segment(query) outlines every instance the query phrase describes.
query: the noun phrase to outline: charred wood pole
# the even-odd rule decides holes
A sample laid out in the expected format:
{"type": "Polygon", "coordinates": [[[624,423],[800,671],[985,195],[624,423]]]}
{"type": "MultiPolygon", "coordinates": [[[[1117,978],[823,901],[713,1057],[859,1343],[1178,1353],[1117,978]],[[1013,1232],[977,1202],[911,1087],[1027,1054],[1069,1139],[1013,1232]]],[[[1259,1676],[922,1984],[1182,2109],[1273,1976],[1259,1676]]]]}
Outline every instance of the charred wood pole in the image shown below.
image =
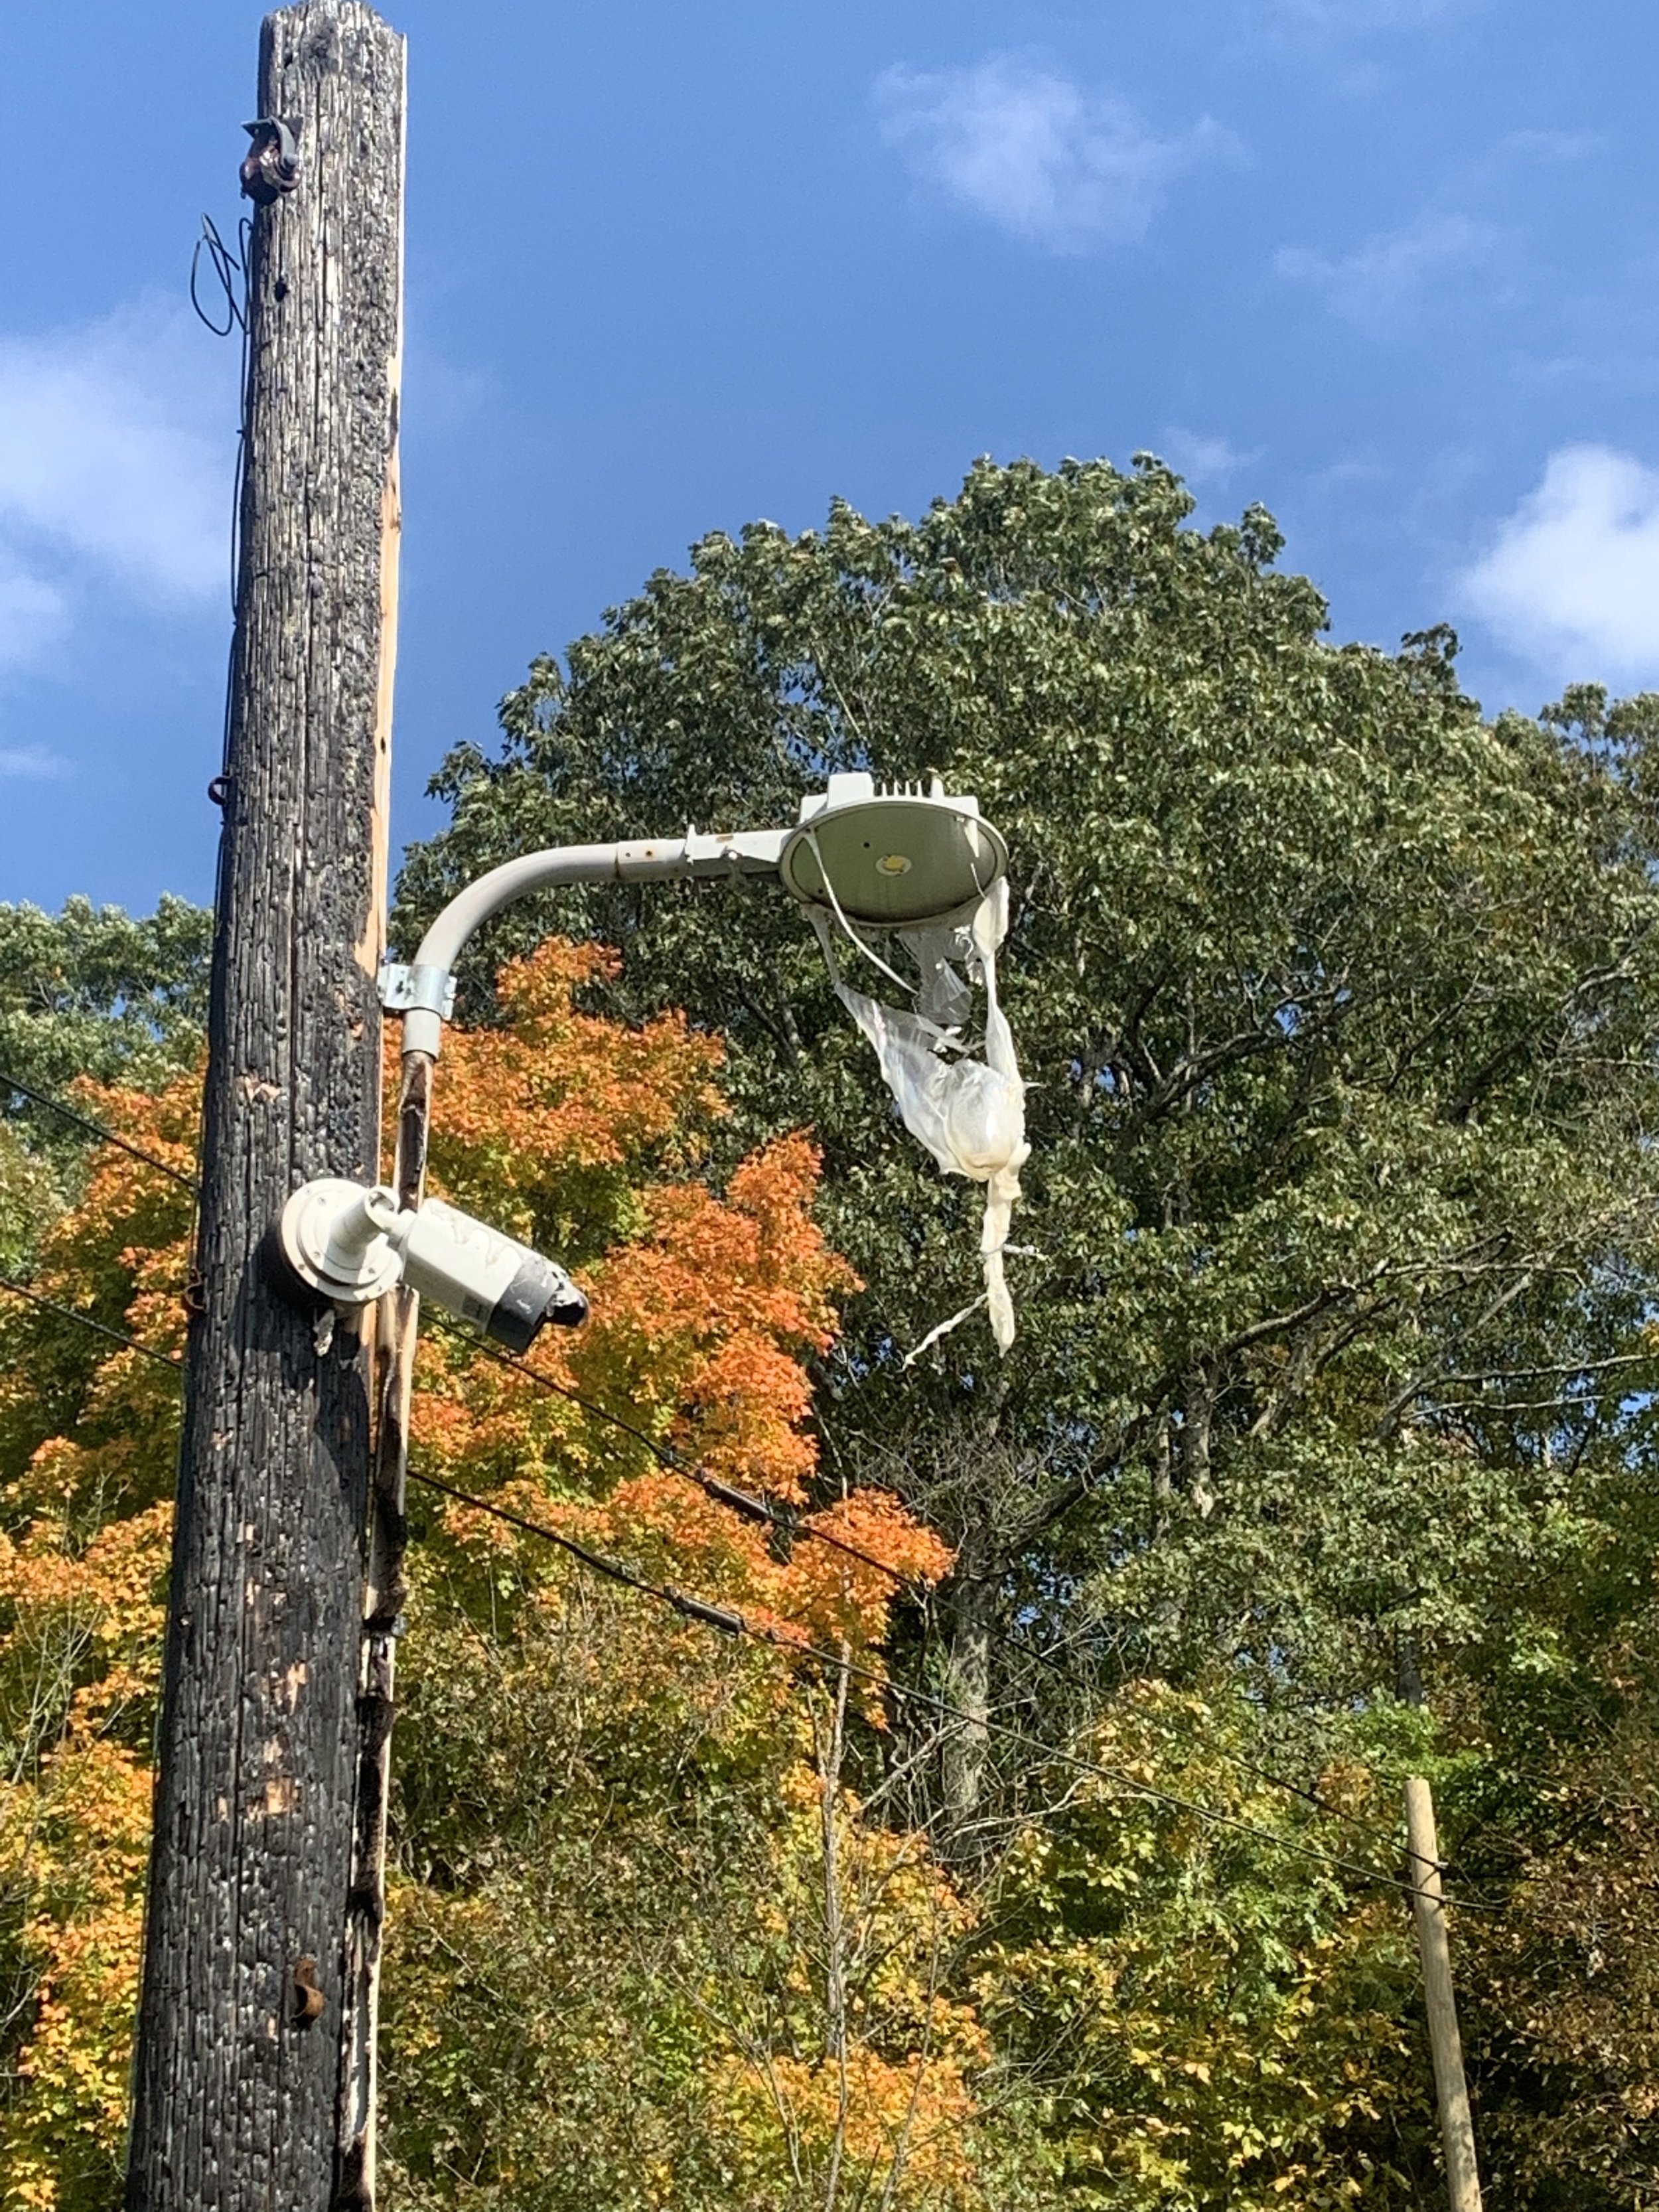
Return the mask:
{"type": "Polygon", "coordinates": [[[362,1913],[353,1835],[362,1733],[383,1736],[387,1718],[362,1693],[374,1359],[366,1339],[284,1302],[260,1254],[267,1231],[293,1188],[321,1174],[376,1179],[380,1149],[380,1014],[375,991],[385,910],[391,683],[395,638],[404,104],[404,44],[362,0],[304,0],[266,18],[244,186],[255,203],[248,270],[248,368],[239,571],[210,1018],[197,1302],[191,1334],[126,2201],[137,2212],[202,2212],[209,2205],[325,2212],[358,2184],[339,2140],[353,2007],[345,1987],[362,1913]]]}

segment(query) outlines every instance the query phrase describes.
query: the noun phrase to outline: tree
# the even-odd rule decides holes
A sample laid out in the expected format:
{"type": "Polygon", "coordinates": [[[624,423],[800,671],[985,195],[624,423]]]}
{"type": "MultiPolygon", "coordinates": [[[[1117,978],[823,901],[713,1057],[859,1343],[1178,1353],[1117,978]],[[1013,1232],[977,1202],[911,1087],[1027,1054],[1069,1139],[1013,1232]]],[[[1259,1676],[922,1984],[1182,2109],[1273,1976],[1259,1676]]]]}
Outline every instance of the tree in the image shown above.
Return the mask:
{"type": "Polygon", "coordinates": [[[616,963],[554,942],[500,979],[501,1025],[460,1031],[447,1052],[430,1162],[434,1187],[580,1267],[594,1309],[582,1331],[538,1347],[538,1383],[448,1338],[423,1344],[412,1439],[415,1466],[546,1521],[654,1578],[733,1608],[781,1640],[732,1651],[638,1598],[595,1593],[558,1553],[460,1506],[434,1514],[416,1553],[411,1646],[422,1654],[398,1740],[399,1867],[387,1985],[392,2145],[405,2189],[435,2203],[460,2175],[477,2204],[822,2203],[802,2177],[837,2172],[904,2206],[966,2181],[961,2126],[976,2047],[961,2005],[913,1976],[956,1906],[925,1845],[862,1822],[843,1775],[848,1680],[814,1693],[788,1654],[798,1639],[878,1668],[900,1576],[921,1587],[943,1575],[949,1552],[893,1500],[869,1491],[808,1513],[805,1521],[883,1565],[805,1540],[779,1557],[767,1534],[659,1462],[656,1445],[720,1478],[804,1507],[815,1465],[802,1353],[824,1348],[851,1275],[808,1218],[817,1164],[803,1139],[787,1134],[737,1163],[719,1196],[701,1179],[641,1183],[643,1162],[704,1158],[721,1116],[718,1046],[671,1012],[631,1032],[576,1011],[572,996],[616,963]]]}
{"type": "MultiPolygon", "coordinates": [[[[46,1233],[34,1282],[45,1296],[143,1346],[129,1349],[57,1311],[9,1299],[0,1303],[0,1978],[6,1996],[0,2043],[0,2193],[9,2203],[89,2212],[118,2201],[149,1820],[149,1776],[178,1434],[177,1358],[182,1349],[191,1204],[189,1190],[157,1168],[109,1146],[94,1158],[81,1200],[46,1233]]],[[[177,1170],[192,1158],[199,1085],[190,1074],[158,1094],[85,1085],[80,1094],[89,1112],[177,1170]]]]}
{"type": "MultiPolygon", "coordinates": [[[[196,1061],[204,1026],[211,922],[210,911],[166,894],[151,916],[131,917],[119,908],[72,896],[56,917],[31,904],[0,905],[0,1051],[6,1073],[49,1090],[61,1090],[79,1075],[150,1088],[196,1061]]],[[[61,1138],[61,1128],[45,1126],[42,1139],[61,1138]]]]}
{"type": "MultiPolygon", "coordinates": [[[[461,879],[531,844],[784,821],[828,770],[854,766],[972,789],[1009,836],[1017,898],[1004,992],[1032,1084],[1019,1344],[1005,1363],[971,1323],[908,1366],[902,1355],[972,1294],[971,1194],[919,1163],[835,1006],[799,920],[766,884],[590,891],[558,911],[619,945],[623,965],[586,1002],[641,1016],[672,1000],[728,1041],[732,1148],[809,1125],[824,1150],[820,1218],[864,1280],[832,1355],[816,1364],[815,1410],[832,1486],[880,1480],[939,1528],[957,1556],[933,1633],[909,1622],[908,1653],[975,1717],[1012,1701],[1036,1732],[1078,1727],[1079,1709],[1018,1656],[1040,1640],[1092,1680],[1097,1711],[1148,1675],[1198,1688],[1218,1664],[1249,1690],[1254,1751],[1312,1777],[1349,1747],[1350,1717],[1425,1697],[1456,1773],[1449,1832],[1502,1758],[1495,1686],[1522,1680],[1572,1578],[1606,1561],[1610,1588],[1652,1541],[1650,1415],[1658,896],[1649,754],[1659,705],[1579,690],[1540,717],[1485,720],[1458,686],[1452,633],[1427,629],[1395,654],[1322,642],[1325,606],[1306,580],[1274,571],[1279,537],[1263,513],[1200,535],[1178,480],[1146,459],[1125,476],[1103,463],[975,467],[956,501],[876,525],[838,504],[822,532],[714,535],[507,698],[500,754],[459,747],[434,785],[453,818],[406,868],[398,927],[404,939],[461,879]]],[[[1023,1786],[976,1718],[942,1746],[937,1791],[964,1850],[984,1854],[1023,1786]]],[[[1547,1760],[1510,1794],[1505,1820],[1529,1819],[1547,1760]]],[[[1638,1633],[1630,1588],[1604,1639],[1638,1633]]],[[[498,924],[491,957],[545,917],[498,924]]]]}
{"type": "MultiPolygon", "coordinates": [[[[575,1534],[644,1573],[736,1606],[776,1639],[733,1653],[701,1626],[584,1585],[565,1559],[470,1505],[420,1510],[403,1729],[389,2045],[394,2142],[410,2197],[452,2193],[465,2160],[473,2202],[524,2203],[533,2178],[595,2177],[607,2143],[631,2190],[641,2129],[711,2203],[741,2166],[757,2205],[777,2203],[781,2170],[822,2131],[822,2066],[801,2066],[796,2030],[816,2009],[804,1966],[812,1837],[844,1839],[830,1895],[879,1925],[874,1966],[841,1971],[843,2164],[892,2182],[896,2204],[922,2201],[902,2178],[965,2171],[959,2128],[946,2140],[934,2107],[967,2107],[963,2007],[913,1987],[902,1970],[914,1947],[933,1942],[949,1882],[921,1854],[908,1887],[898,1880],[903,1845],[860,1824],[836,1758],[811,1750],[826,1695],[791,1652],[805,1638],[878,1668],[896,1584],[939,1579],[949,1553],[895,1501],[867,1493],[806,1516],[885,1566],[810,1541],[779,1556],[761,1530],[661,1465],[642,1438],[690,1453],[732,1481],[803,1502],[813,1462],[801,1352],[825,1344],[851,1275],[808,1217],[817,1162],[804,1139],[787,1137],[738,1161],[717,1192],[700,1174],[721,1111],[719,1046],[670,1014],[635,1030],[575,1012],[572,991],[606,968],[602,952],[553,942],[501,978],[507,1025],[451,1039],[432,1184],[562,1255],[595,1292],[596,1322],[539,1353],[540,1386],[454,1332],[427,1338],[416,1401],[416,1468],[575,1534]],[[723,2023],[735,1960],[766,1962],[781,2018],[723,2023]],[[919,2017],[950,2045],[912,2069],[904,2039],[919,2017]],[[568,2004],[556,1977],[590,1969],[602,2003],[568,2004]],[[896,2154],[884,2118],[902,2104],[917,2116],[896,2154]],[[621,2029],[636,2073],[619,2082],[610,2063],[621,2029]],[[638,1944],[653,1934],[665,1948],[642,1983],[638,1944]],[[592,2096],[578,2134],[568,2087],[585,2077],[592,2096]],[[565,2094],[556,2109],[538,2100],[556,2060],[565,2094]],[[688,2149],[669,2124],[690,2108],[700,2124],[688,2149]],[[608,1820],[622,1848],[595,1856],[593,1832],[608,1820]],[[632,1901],[630,1942],[606,1910],[632,1901]],[[623,1430],[592,1408],[625,1407],[623,1430]],[[783,2108],[760,2101],[787,2077],[783,2108]]],[[[135,1343],[126,1346],[50,1308],[10,1304],[0,1314],[0,1972],[8,1991],[0,2187],[8,2202],[88,2212],[117,2202],[147,1838],[153,1729],[191,1223],[190,1193],[163,1171],[187,1158],[198,1102],[193,1075],[158,1093],[94,1087],[88,1107],[159,1164],[110,1148],[95,1156],[83,1197],[47,1234],[37,1279],[45,1296],[135,1343]]]]}
{"type": "MultiPolygon", "coordinates": [[[[596,1297],[589,1328],[538,1345],[534,1380],[434,1325],[423,1342],[412,1464],[481,1503],[415,1486],[386,1998],[390,2154],[403,2201],[483,2212],[625,2207],[1241,2212],[1280,2202],[1408,2212],[1434,2191],[1434,2129],[1392,1817],[1401,1772],[1431,1771],[1443,1812],[1478,2122],[1493,2192],[1533,2212],[1646,2212],[1659,1979],[1644,1894],[1658,1773],[1653,1456],[1656,862],[1650,755],[1659,707],[1578,686],[1539,717],[1481,721],[1441,629],[1391,655],[1322,643],[1317,595],[1277,573],[1267,519],[1199,536],[1167,471],[981,468],[924,520],[711,539],[507,702],[505,751],[451,762],[454,823],[405,876],[404,931],[464,875],[532,842],[781,819],[830,766],[945,773],[1011,830],[1019,902],[1005,982],[1033,1086],[1019,1342],[1004,1362],[977,1321],[903,1359],[973,1290],[975,1195],[918,1162],[792,912],[763,884],[583,893],[560,917],[614,935],[617,957],[497,927],[441,1072],[434,1186],[572,1261],[596,1297]],[[581,1567],[488,1509],[510,1510],[770,1632],[731,1638],[581,1567]],[[682,1462],[774,1498],[789,1528],[735,1516],[682,1462]]],[[[95,1160],[84,1199],[45,1239],[38,1286],[148,1344],[153,1358],[21,1302],[0,1306],[1,1911],[12,2064],[0,2172],[20,2203],[110,2203],[144,1769],[189,1194],[124,1158],[95,1160]]],[[[93,1110],[176,1165],[187,1159],[192,1091],[101,1089],[93,1110]]]]}
{"type": "Polygon", "coordinates": [[[19,1084],[66,1101],[81,1078],[155,1090],[196,1061],[204,1035],[212,915],[181,899],[164,895],[154,915],[135,919],[112,905],[95,908],[85,897],[70,898],[57,917],[27,903],[0,907],[0,1267],[26,1267],[46,1227],[74,1194],[93,1142],[88,1133],[13,1086],[19,1084]]]}

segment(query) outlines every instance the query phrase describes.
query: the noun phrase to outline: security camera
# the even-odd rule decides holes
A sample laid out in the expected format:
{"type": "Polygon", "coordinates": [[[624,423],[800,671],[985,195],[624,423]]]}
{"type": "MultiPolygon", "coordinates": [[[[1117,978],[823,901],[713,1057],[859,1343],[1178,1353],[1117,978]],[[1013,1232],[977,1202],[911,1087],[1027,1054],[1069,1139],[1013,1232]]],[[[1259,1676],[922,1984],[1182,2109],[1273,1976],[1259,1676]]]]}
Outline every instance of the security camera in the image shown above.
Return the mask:
{"type": "Polygon", "coordinates": [[[428,1200],[417,1210],[401,1210],[392,1189],[324,1177],[302,1185],[288,1200],[277,1225],[277,1242],[289,1268],[307,1289],[342,1310],[365,1306],[402,1281],[451,1315],[520,1353],[526,1351],[544,1323],[576,1326],[587,1317],[587,1300],[560,1266],[441,1200],[428,1200]]]}

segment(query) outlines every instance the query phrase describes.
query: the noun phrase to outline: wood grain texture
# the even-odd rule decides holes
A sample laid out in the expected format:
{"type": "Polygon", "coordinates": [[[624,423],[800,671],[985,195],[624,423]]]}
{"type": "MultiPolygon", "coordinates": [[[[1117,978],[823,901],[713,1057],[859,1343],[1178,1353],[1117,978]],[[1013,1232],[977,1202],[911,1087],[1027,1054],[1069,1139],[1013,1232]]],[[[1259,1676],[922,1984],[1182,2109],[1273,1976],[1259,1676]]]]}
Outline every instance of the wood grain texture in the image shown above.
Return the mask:
{"type": "Polygon", "coordinates": [[[1405,1784],[1408,1844],[1407,1870],[1413,1887],[1413,1906],[1418,1935],[1437,2106],[1440,2116],[1450,2212],[1481,2212],[1482,2201],[1471,2108],[1463,2064],[1456,2011],[1431,1789],[1426,1778],[1411,1777],[1405,1784]]]}
{"type": "Polygon", "coordinates": [[[307,0],[267,18],[261,36],[258,112],[296,126],[303,166],[297,188],[256,213],[250,260],[248,431],[212,1000],[198,1262],[204,1299],[191,1336],[128,2191],[143,2212],[225,2206],[324,2212],[335,2197],[341,2000],[359,1741],[371,1376],[360,1339],[337,1328],[331,1346],[271,1287],[258,1248],[290,1190],[320,1173],[371,1179],[378,1173],[380,1022],[373,976],[381,939],[398,353],[404,95],[404,43],[360,0],[307,0]]]}

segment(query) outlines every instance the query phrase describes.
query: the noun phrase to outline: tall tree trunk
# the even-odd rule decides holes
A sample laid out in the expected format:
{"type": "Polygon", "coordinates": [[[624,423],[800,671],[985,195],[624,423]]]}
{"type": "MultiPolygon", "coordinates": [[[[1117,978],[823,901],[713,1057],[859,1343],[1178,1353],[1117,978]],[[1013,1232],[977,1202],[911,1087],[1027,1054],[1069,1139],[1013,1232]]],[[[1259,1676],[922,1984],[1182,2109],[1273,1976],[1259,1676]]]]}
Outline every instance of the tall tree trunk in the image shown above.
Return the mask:
{"type": "Polygon", "coordinates": [[[1195,1366],[1186,1379],[1180,1435],[1182,1468],[1188,1498],[1201,1518],[1208,1519],[1217,1502],[1212,1483],[1212,1441],[1217,1390],[1214,1368],[1207,1362],[1195,1366]]]}
{"type": "Polygon", "coordinates": [[[993,1648],[1001,1579],[994,1566],[994,1531],[983,1521],[973,1525],[959,1548],[956,1571],[946,1588],[948,1644],[944,1695],[964,1717],[945,1722],[942,1746],[942,1784],[947,1838],[952,1855],[969,1861],[982,1854],[981,1821],[989,1749],[988,1721],[993,1695],[993,1648]]]}

